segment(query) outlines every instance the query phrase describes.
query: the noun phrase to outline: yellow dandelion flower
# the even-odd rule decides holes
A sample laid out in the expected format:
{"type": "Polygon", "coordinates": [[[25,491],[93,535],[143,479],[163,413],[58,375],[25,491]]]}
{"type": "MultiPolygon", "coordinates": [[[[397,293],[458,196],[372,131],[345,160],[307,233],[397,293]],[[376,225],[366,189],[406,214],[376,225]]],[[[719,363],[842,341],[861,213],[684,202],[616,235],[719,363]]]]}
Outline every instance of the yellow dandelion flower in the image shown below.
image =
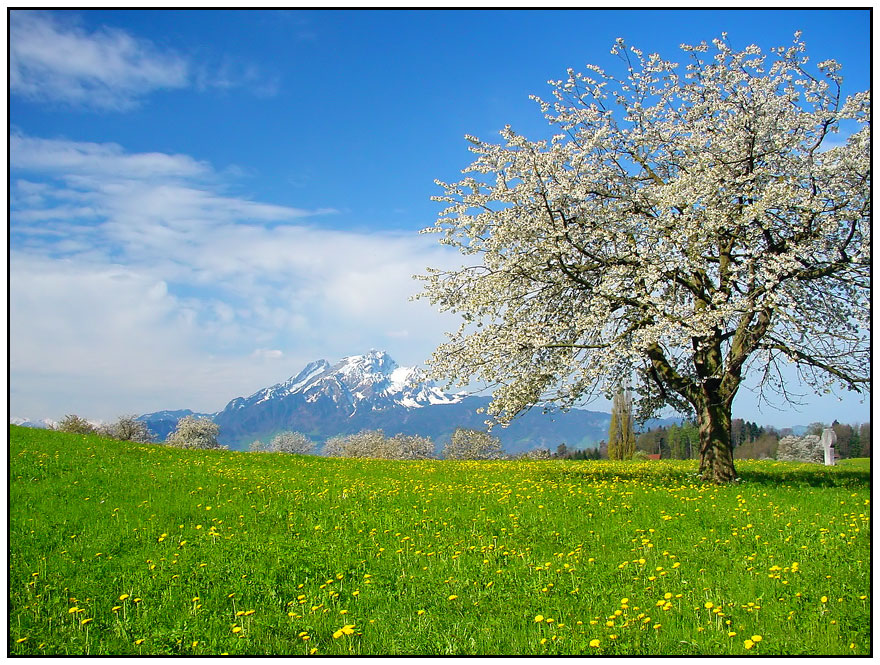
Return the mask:
{"type": "Polygon", "coordinates": [[[594,639],[590,641],[589,646],[593,648],[598,648],[600,645],[600,640],[598,639],[594,639]]]}
{"type": "Polygon", "coordinates": [[[828,599],[827,596],[822,596],[820,600],[821,603],[827,603],[828,599]]]}
{"type": "Polygon", "coordinates": [[[141,645],[145,640],[144,638],[140,638],[140,639],[134,641],[135,645],[141,645]]]}
{"type": "Polygon", "coordinates": [[[744,642],[744,647],[747,651],[748,650],[754,647],[754,642],[750,639],[745,639],[744,642]]]}
{"type": "Polygon", "coordinates": [[[535,616],[534,621],[534,622],[538,623],[543,621],[544,619],[543,615],[538,614],[538,615],[535,616]]]}
{"type": "Polygon", "coordinates": [[[71,607],[68,611],[68,613],[75,613],[79,611],[79,608],[75,606],[73,607],[71,607]]]}
{"type": "Polygon", "coordinates": [[[711,601],[708,601],[704,604],[704,608],[707,609],[711,609],[715,606],[714,605],[711,601]]]}
{"type": "Polygon", "coordinates": [[[761,642],[763,638],[762,637],[761,635],[752,635],[751,638],[752,641],[756,643],[761,642]]]}
{"type": "Polygon", "coordinates": [[[231,630],[231,632],[236,633],[238,633],[242,631],[242,628],[239,626],[238,625],[234,625],[231,630]]]}
{"type": "Polygon", "coordinates": [[[194,648],[199,644],[199,641],[193,641],[191,647],[194,648]]]}
{"type": "Polygon", "coordinates": [[[16,640],[16,643],[21,643],[27,640],[29,638],[25,637],[16,640]]]}
{"type": "Polygon", "coordinates": [[[81,621],[81,625],[85,625],[93,621],[93,618],[86,618],[81,621]]]}
{"type": "Polygon", "coordinates": [[[456,599],[459,597],[456,595],[450,595],[447,599],[451,601],[456,599]]]}
{"type": "Polygon", "coordinates": [[[126,593],[119,595],[119,600],[122,601],[123,601],[130,597],[129,594],[124,594],[126,593]]]}

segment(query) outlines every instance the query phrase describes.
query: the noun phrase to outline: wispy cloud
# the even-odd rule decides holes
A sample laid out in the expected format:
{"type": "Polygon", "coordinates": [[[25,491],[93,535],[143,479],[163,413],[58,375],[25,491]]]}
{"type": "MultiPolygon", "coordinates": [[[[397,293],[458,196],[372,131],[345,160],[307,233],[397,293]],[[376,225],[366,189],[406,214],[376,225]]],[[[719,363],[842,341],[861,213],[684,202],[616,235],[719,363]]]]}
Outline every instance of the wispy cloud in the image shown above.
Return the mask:
{"type": "Polygon", "coordinates": [[[252,64],[242,63],[224,56],[218,64],[209,64],[203,63],[194,68],[194,86],[201,91],[210,90],[227,90],[245,88],[257,97],[266,98],[276,96],[281,85],[277,76],[268,76],[259,68],[252,64]]]}
{"type": "Polygon", "coordinates": [[[115,109],[130,108],[144,95],[159,89],[187,87],[190,75],[188,63],[179,55],[161,52],[149,41],[139,40],[120,30],[105,28],[89,33],[75,25],[63,23],[50,13],[13,10],[10,15],[10,89],[12,93],[40,101],[60,102],[71,105],[115,109]]]}
{"type": "Polygon", "coordinates": [[[210,171],[210,166],[185,155],[171,155],[163,153],[149,153],[127,154],[119,144],[109,143],[78,142],[32,137],[13,131],[10,141],[10,149],[15,167],[51,172],[67,176],[90,175],[105,177],[114,175],[132,178],[171,177],[183,177],[205,175],[210,171]]]}
{"type": "Polygon", "coordinates": [[[9,25],[9,85],[11,94],[42,102],[58,103],[71,107],[120,111],[137,106],[145,96],[156,91],[194,87],[201,90],[213,88],[245,88],[260,96],[272,96],[278,91],[278,80],[266,76],[253,64],[234,64],[228,60],[216,65],[207,60],[197,63],[185,54],[162,48],[149,40],[138,38],[120,29],[103,26],[90,32],[69,17],[60,18],[49,12],[25,10],[11,10],[9,25]]]}
{"type": "Polygon", "coordinates": [[[185,155],[127,152],[119,145],[41,139],[14,132],[10,139],[11,173],[11,372],[15,378],[12,404],[20,415],[60,417],[65,408],[39,411],[25,387],[49,373],[55,386],[82,384],[76,408],[91,417],[114,417],[114,413],[95,413],[103,385],[129,397],[131,411],[181,406],[208,411],[223,407],[225,400],[282,379],[317,357],[333,358],[385,345],[404,362],[419,362],[426,357],[444,325],[425,302],[408,302],[418,285],[409,278],[429,265],[449,265],[453,258],[431,238],[415,234],[361,233],[324,228],[318,224],[333,208],[303,209],[260,202],[229,193],[234,185],[209,165],[185,155]]]}

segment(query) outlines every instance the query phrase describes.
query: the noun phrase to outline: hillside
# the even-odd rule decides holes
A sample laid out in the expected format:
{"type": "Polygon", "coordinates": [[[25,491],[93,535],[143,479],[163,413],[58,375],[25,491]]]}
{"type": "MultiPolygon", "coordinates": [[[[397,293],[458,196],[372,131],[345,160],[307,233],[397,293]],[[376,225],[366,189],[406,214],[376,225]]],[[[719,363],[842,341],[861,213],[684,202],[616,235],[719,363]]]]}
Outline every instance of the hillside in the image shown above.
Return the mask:
{"type": "Polygon", "coordinates": [[[215,451],[189,451],[11,426],[9,452],[9,655],[490,655],[869,655],[871,647],[870,472],[862,469],[755,461],[737,463],[742,482],[729,488],[703,485],[695,479],[696,462],[400,462],[215,451]]]}

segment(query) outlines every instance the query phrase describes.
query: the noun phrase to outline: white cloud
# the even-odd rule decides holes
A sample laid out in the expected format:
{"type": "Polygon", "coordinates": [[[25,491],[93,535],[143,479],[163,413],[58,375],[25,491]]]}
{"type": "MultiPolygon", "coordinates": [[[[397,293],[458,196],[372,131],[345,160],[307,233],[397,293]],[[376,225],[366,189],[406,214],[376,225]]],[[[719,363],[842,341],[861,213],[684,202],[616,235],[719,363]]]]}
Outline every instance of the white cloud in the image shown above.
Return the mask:
{"type": "Polygon", "coordinates": [[[458,261],[457,254],[438,245],[434,237],[408,233],[369,234],[323,228],[314,223],[331,209],[307,210],[263,203],[228,194],[229,185],[211,166],[184,155],[133,154],[116,145],[43,140],[15,134],[11,138],[12,199],[10,284],[12,399],[13,415],[59,418],[72,410],[92,418],[111,418],[126,412],[180,407],[210,412],[224,407],[226,400],[287,378],[315,358],[335,359],[373,347],[386,348],[401,364],[421,363],[441,339],[441,330],[452,326],[426,303],[408,301],[419,285],[410,278],[428,266],[444,266],[458,261]]]}
{"type": "Polygon", "coordinates": [[[136,39],[122,31],[104,27],[90,34],[78,26],[63,23],[50,13],[13,10],[10,14],[9,36],[10,52],[10,88],[12,93],[42,101],[62,102],[71,105],[113,109],[130,108],[142,95],[159,89],[180,88],[188,85],[189,67],[184,59],[172,53],[163,53],[150,42],[136,39]]]}
{"type": "MultiPolygon", "coordinates": [[[[122,176],[128,178],[191,177],[208,175],[211,170],[209,165],[185,155],[171,155],[160,153],[127,154],[119,144],[111,143],[76,142],[65,140],[31,137],[13,130],[9,145],[11,160],[17,168],[36,171],[45,171],[62,174],[68,177],[111,176],[122,176]]],[[[32,189],[45,192],[45,185],[32,185],[32,189]]]]}
{"type": "Polygon", "coordinates": [[[275,349],[261,349],[255,349],[251,356],[253,358],[261,360],[276,360],[282,358],[284,355],[283,351],[275,349]]]}
{"type": "Polygon", "coordinates": [[[247,88],[259,96],[272,96],[278,91],[278,81],[264,76],[255,65],[234,63],[227,60],[215,65],[208,58],[196,66],[190,57],[136,37],[122,30],[104,26],[90,32],[68,17],[61,17],[45,11],[11,10],[9,20],[9,87],[12,94],[42,102],[62,103],[68,106],[109,110],[125,110],[136,106],[145,95],[156,91],[194,87],[199,90],[212,89],[247,88]]]}

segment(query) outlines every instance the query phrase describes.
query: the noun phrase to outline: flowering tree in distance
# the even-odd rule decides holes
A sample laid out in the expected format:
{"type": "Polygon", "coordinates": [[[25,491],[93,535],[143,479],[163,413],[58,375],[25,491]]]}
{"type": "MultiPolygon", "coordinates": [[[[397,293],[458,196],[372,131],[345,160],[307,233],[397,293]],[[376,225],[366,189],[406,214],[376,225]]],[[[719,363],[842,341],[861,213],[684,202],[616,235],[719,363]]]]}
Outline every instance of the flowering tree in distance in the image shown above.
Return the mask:
{"type": "Polygon", "coordinates": [[[275,435],[269,444],[268,449],[271,452],[277,452],[302,455],[309,455],[314,453],[315,448],[315,444],[311,441],[303,434],[299,432],[284,431],[275,435]]]}
{"type": "Polygon", "coordinates": [[[503,458],[503,451],[499,439],[487,432],[465,428],[456,428],[452,435],[451,440],[447,443],[442,452],[442,456],[446,459],[457,460],[495,460],[503,458]]]}
{"type": "Polygon", "coordinates": [[[808,386],[822,391],[835,384],[861,392],[869,387],[870,175],[870,96],[864,91],[843,99],[838,64],[829,60],[810,68],[798,33],[792,46],[763,53],[756,45],[735,52],[724,35],[710,45],[683,46],[685,66],[615,43],[625,74],[620,79],[595,66],[553,83],[553,103],[536,98],[557,134],[547,141],[530,141],[506,127],[498,146],[467,136],[476,159],[460,182],[442,185],[446,207],[430,231],[443,234],[441,242],[456,247],[477,264],[450,271],[428,269],[422,294],[442,310],[461,313],[463,324],[431,357],[432,374],[457,383],[482,380],[495,387],[489,414],[502,425],[535,404],[570,407],[593,395],[611,395],[619,384],[634,384],[640,418],[667,404],[697,418],[700,434],[700,469],[704,479],[721,484],[735,479],[730,432],[732,402],[746,374],[755,377],[762,397],[773,391],[790,399],[780,368],[790,362],[808,386]],[[850,135],[839,139],[841,122],[850,135]]]}
{"type": "Polygon", "coordinates": [[[198,418],[194,416],[186,416],[178,421],[176,428],[166,439],[167,446],[190,449],[217,449],[222,447],[217,438],[220,429],[218,425],[207,418],[198,418]]]}

